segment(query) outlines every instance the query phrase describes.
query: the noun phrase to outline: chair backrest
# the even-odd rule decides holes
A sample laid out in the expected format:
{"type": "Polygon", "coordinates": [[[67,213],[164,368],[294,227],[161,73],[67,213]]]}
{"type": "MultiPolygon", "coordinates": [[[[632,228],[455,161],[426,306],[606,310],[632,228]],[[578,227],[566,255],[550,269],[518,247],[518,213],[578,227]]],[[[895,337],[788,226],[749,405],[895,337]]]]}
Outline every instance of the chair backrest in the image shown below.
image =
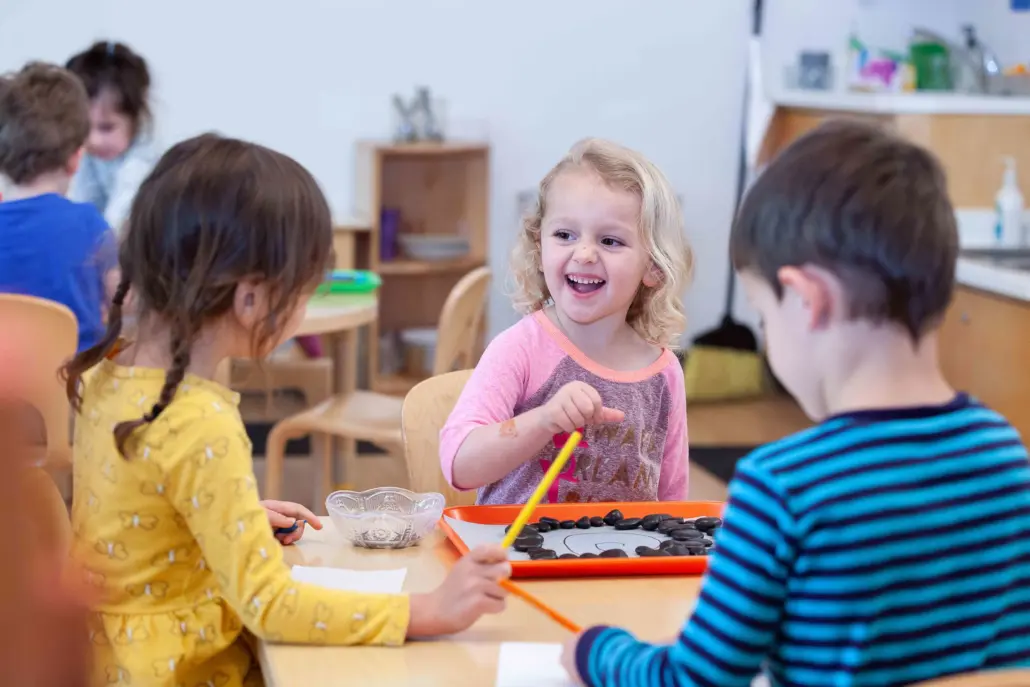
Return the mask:
{"type": "Polygon", "coordinates": [[[433,368],[433,375],[439,375],[459,369],[468,369],[474,367],[480,331],[484,320],[484,314],[492,273],[488,267],[479,267],[466,274],[451,290],[442,309],[437,329],[437,338],[433,368]]]}
{"type": "Polygon", "coordinates": [[[476,491],[457,491],[449,485],[442,474],[439,458],[439,434],[471,374],[471,370],[460,370],[433,377],[418,383],[405,397],[402,408],[402,431],[404,452],[409,476],[410,488],[417,492],[436,492],[445,495],[447,505],[473,505],[476,499],[476,491]]]}
{"type": "Polygon", "coordinates": [[[78,324],[73,312],[62,304],[35,297],[0,293],[0,334],[4,355],[12,356],[19,361],[19,373],[24,384],[21,401],[33,407],[42,417],[45,427],[47,449],[46,460],[47,468],[63,468],[71,463],[71,449],[69,439],[70,406],[67,400],[64,384],[59,376],[60,368],[77,352],[78,324]]]}
{"type": "Polygon", "coordinates": [[[946,677],[910,685],[909,687],[1030,687],[1030,669],[1017,669],[1015,670],[987,670],[946,677]]]}

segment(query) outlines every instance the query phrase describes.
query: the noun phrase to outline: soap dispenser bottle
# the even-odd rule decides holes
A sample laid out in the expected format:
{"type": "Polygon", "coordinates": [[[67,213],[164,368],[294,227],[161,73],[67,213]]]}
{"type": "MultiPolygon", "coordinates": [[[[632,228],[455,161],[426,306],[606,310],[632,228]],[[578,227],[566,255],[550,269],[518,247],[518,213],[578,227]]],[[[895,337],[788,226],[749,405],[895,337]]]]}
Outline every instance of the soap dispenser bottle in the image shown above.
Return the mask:
{"type": "Polygon", "coordinates": [[[996,196],[996,215],[995,236],[998,244],[1007,247],[1017,247],[1023,245],[1023,225],[1024,199],[1018,184],[1016,169],[1016,160],[1012,157],[1004,157],[1006,167],[1002,185],[996,196]]]}

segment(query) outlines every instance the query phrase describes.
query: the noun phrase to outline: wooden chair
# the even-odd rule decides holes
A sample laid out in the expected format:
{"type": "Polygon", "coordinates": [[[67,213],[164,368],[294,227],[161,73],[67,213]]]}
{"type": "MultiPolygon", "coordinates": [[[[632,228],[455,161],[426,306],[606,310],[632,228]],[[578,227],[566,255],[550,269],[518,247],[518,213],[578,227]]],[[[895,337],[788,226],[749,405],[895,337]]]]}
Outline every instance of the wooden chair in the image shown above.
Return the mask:
{"type": "Polygon", "coordinates": [[[459,491],[450,486],[442,474],[439,458],[439,433],[455,405],[471,374],[471,370],[460,370],[433,377],[417,384],[405,397],[402,408],[402,431],[404,452],[411,490],[418,492],[436,492],[445,495],[447,505],[474,505],[477,491],[459,491]]]}
{"type": "MultiPolygon", "coordinates": [[[[351,479],[357,472],[357,462],[352,441],[363,440],[384,448],[394,456],[403,455],[401,420],[404,399],[370,391],[357,391],[347,396],[334,396],[307,410],[278,422],[269,433],[266,448],[265,498],[276,499],[281,494],[286,441],[312,433],[314,452],[321,462],[321,482],[315,504],[323,504],[332,486],[333,459],[332,436],[348,440],[343,452],[347,478],[351,479]]],[[[433,369],[433,376],[474,365],[477,337],[483,318],[491,276],[490,268],[480,267],[467,274],[453,287],[441,311],[433,369]]]]}
{"type": "Polygon", "coordinates": [[[267,360],[260,363],[246,359],[232,359],[231,366],[227,372],[229,387],[238,392],[258,392],[264,396],[264,418],[277,418],[275,395],[276,390],[295,389],[301,392],[307,405],[314,406],[330,397],[332,393],[332,377],[333,369],[332,360],[328,358],[309,359],[301,358],[299,354],[267,360]]]}
{"type": "Polygon", "coordinates": [[[913,684],[908,687],[1030,687],[1030,669],[1017,669],[1015,670],[988,670],[951,676],[913,684]]]}
{"type": "Polygon", "coordinates": [[[0,293],[0,322],[4,323],[4,355],[11,355],[19,361],[19,371],[25,384],[20,401],[36,410],[40,415],[44,425],[46,448],[40,457],[40,465],[49,471],[63,471],[71,467],[70,424],[70,406],[66,397],[65,386],[59,375],[59,369],[76,353],[78,337],[78,323],[72,311],[62,304],[35,297],[0,293]]]}

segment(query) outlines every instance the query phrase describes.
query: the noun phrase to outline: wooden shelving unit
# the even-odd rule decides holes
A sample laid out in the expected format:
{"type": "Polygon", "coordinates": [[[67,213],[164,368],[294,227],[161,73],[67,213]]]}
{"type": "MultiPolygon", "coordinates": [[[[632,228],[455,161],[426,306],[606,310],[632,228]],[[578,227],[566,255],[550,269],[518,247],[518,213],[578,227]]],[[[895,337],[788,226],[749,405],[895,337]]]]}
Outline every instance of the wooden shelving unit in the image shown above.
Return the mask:
{"type": "Polygon", "coordinates": [[[423,377],[419,373],[382,374],[379,361],[379,341],[382,334],[415,327],[435,327],[444,302],[451,289],[463,275],[488,261],[489,147],[483,142],[456,142],[401,144],[361,141],[357,148],[355,211],[359,217],[368,218],[369,230],[356,235],[355,268],[376,271],[384,281],[379,293],[379,320],[372,326],[366,353],[369,387],[383,393],[403,395],[423,377]],[[439,261],[417,260],[405,255],[399,245],[394,259],[382,260],[381,212],[385,208],[397,209],[400,216],[399,234],[460,235],[468,239],[469,252],[458,258],[439,261]]]}

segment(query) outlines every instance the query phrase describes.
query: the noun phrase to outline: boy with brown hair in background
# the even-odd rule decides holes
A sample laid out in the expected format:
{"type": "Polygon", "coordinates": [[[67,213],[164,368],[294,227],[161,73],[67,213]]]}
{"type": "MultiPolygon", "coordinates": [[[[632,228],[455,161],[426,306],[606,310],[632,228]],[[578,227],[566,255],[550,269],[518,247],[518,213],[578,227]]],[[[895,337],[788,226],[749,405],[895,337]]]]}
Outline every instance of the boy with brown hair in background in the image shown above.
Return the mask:
{"type": "Polygon", "coordinates": [[[104,331],[102,310],[105,299],[105,279],[115,264],[114,237],[99,211],[91,204],[73,202],[64,197],[82,157],[82,149],[89,131],[88,98],[83,84],[67,70],[43,63],[30,63],[18,72],[0,78],[0,175],[6,178],[4,198],[0,205],[0,291],[44,298],[66,305],[75,313],[79,328],[78,351],[94,345],[104,331]]]}

